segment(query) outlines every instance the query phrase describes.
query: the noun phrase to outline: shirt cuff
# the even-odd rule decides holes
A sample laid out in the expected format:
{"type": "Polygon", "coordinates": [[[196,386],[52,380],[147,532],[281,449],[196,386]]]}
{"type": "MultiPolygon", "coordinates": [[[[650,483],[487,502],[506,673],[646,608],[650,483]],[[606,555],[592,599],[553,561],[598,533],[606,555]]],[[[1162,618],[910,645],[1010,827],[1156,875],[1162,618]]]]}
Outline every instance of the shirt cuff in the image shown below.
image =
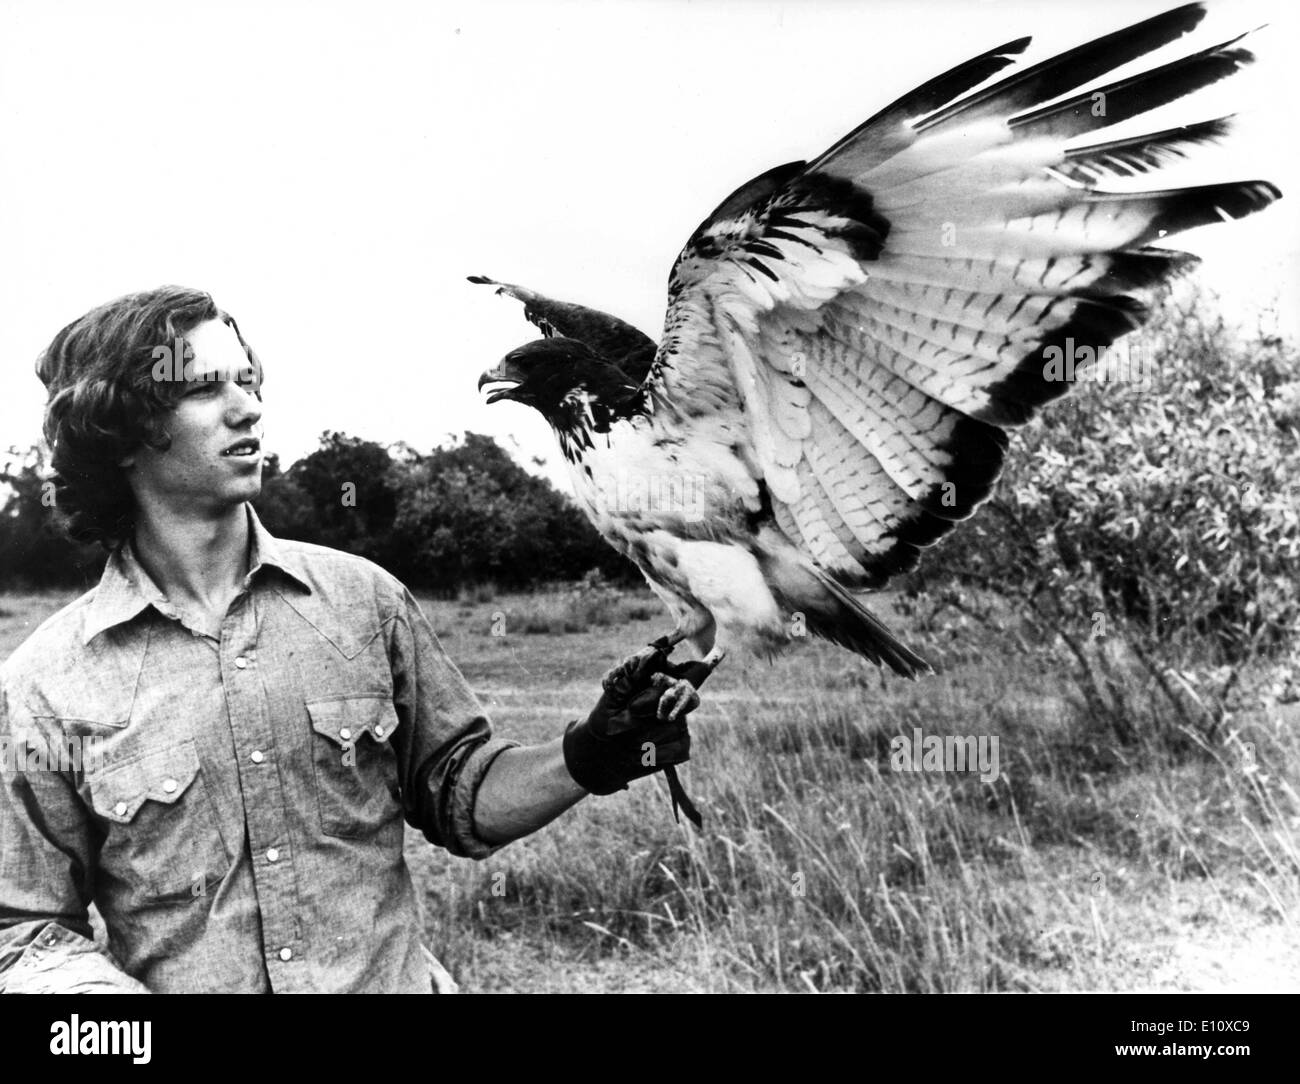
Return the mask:
{"type": "Polygon", "coordinates": [[[149,993],[144,985],[126,974],[90,940],[52,921],[30,942],[17,962],[0,980],[5,993],[149,993]]]}
{"type": "Polygon", "coordinates": [[[474,829],[474,811],[479,788],[496,758],[508,749],[520,746],[520,742],[508,739],[492,738],[475,749],[467,758],[460,770],[455,789],[451,810],[452,852],[460,856],[475,859],[485,858],[501,848],[505,843],[490,844],[479,838],[474,829]]]}

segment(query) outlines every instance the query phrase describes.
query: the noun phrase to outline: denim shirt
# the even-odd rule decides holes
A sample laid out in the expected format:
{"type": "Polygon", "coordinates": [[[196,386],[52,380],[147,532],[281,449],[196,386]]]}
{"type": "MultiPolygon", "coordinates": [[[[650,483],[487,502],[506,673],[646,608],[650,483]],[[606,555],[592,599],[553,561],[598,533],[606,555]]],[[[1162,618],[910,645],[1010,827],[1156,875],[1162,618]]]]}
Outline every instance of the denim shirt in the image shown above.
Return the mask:
{"type": "Polygon", "coordinates": [[[214,639],[186,625],[125,546],[111,556],[99,585],[42,624],[0,670],[0,990],[276,991],[429,991],[435,963],[421,944],[415,893],[403,855],[404,821],[456,855],[481,858],[495,850],[474,834],[475,792],[494,758],[513,743],[493,737],[489,720],[413,599],[399,582],[370,562],[334,550],[272,538],[251,511],[250,571],[214,639]],[[92,900],[107,926],[109,956],[95,949],[87,915],[92,900]]]}

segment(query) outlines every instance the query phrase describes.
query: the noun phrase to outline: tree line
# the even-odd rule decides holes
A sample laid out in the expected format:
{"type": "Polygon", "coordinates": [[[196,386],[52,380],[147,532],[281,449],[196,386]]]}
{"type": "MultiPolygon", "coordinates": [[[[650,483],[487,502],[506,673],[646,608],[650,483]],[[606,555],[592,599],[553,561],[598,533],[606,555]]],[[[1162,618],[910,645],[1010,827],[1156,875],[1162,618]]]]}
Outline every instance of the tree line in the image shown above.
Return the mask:
{"type": "MultiPolygon", "coordinates": [[[[276,536],[333,547],[371,559],[414,588],[446,595],[486,581],[505,589],[529,589],[549,582],[581,579],[594,570],[609,580],[635,582],[635,568],[606,545],[575,505],[546,480],[528,473],[490,436],[471,433],[424,454],[403,443],[390,446],[327,430],[312,453],[283,470],[276,455],[266,457],[262,494],[253,504],[266,527],[276,536]]],[[[8,492],[0,511],[0,587],[35,589],[94,585],[107,554],[98,546],[76,544],[59,534],[45,449],[39,445],[25,450],[11,449],[0,476],[8,492]]]]}

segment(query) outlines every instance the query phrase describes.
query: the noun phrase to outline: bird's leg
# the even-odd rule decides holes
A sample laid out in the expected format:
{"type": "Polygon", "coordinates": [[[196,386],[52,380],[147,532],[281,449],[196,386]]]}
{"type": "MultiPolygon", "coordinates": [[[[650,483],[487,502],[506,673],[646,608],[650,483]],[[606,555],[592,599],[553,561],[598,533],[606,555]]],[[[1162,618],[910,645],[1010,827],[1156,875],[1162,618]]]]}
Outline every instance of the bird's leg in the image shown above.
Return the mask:
{"type": "Polygon", "coordinates": [[[649,647],[654,650],[659,650],[669,655],[676,645],[686,639],[688,634],[684,625],[680,624],[670,632],[661,636],[650,642],[649,647]]]}
{"type": "MultiPolygon", "coordinates": [[[[694,709],[700,702],[698,689],[725,657],[727,650],[715,641],[701,660],[684,663],[674,670],[675,677],[662,694],[658,708],[660,718],[676,719],[683,713],[694,709]]],[[[674,765],[667,765],[664,771],[675,821],[679,820],[679,809],[698,830],[702,830],[702,815],[684,789],[674,765]]],[[[668,678],[661,674],[656,679],[668,678]]]]}
{"type": "Polygon", "coordinates": [[[687,634],[683,626],[680,624],[670,632],[659,637],[609,670],[602,679],[602,687],[608,689],[612,681],[626,670],[635,670],[638,665],[659,651],[668,656],[676,645],[686,638],[687,634]]]}
{"type": "Polygon", "coordinates": [[[675,718],[684,711],[694,710],[699,704],[698,689],[723,660],[728,652],[716,643],[701,660],[685,662],[673,668],[672,675],[656,675],[656,679],[661,679],[665,691],[660,701],[659,714],[661,718],[675,718]]]}
{"type": "MultiPolygon", "coordinates": [[[[662,689],[657,712],[660,719],[676,720],[700,704],[698,688],[721,662],[727,651],[714,640],[701,660],[684,663],[672,668],[672,673],[655,674],[655,684],[662,689]]],[[[670,764],[663,768],[675,821],[679,821],[679,810],[698,830],[702,829],[702,815],[687,794],[677,774],[676,766],[670,764]]],[[[668,655],[677,644],[689,638],[693,639],[698,649],[701,645],[696,637],[700,631],[707,629],[711,640],[713,622],[697,623],[693,636],[688,615],[684,615],[673,631],[652,641],[647,650],[668,655]]]]}
{"type": "Polygon", "coordinates": [[[725,657],[726,649],[715,646],[700,661],[689,661],[673,667],[671,674],[663,673],[655,675],[655,683],[664,690],[659,703],[658,713],[660,718],[675,719],[682,713],[693,710],[700,704],[698,689],[725,657]]]}

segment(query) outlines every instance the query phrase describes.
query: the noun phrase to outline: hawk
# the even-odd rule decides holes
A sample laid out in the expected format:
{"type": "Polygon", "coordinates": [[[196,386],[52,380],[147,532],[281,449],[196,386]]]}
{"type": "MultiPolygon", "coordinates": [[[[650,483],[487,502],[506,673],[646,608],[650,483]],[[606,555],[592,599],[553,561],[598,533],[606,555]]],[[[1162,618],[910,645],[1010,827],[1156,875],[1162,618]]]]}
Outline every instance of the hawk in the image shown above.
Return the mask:
{"type": "Polygon", "coordinates": [[[871,613],[859,595],[916,566],[922,553],[990,497],[1004,461],[1007,434],[1072,387],[1053,358],[1093,356],[1144,322],[1158,289],[1197,258],[1152,243],[1187,229],[1256,212],[1281,196],[1274,184],[1257,180],[1165,189],[1144,178],[1228,132],[1229,117],[1110,140],[1105,130],[1231,75],[1253,57],[1233,39],[1081,93],[1081,87],[1183,36],[1203,19],[1203,5],[1189,3],[1031,66],[1016,66],[1028,36],[981,54],[902,96],[812,160],[772,168],[729,195],[691,235],[670,273],[664,334],[658,343],[618,318],[480,276],[471,277],[517,299],[545,337],[512,351],[478,381],[490,403],[509,399],[540,411],[557,436],[579,503],[603,537],[637,565],[676,619],[665,648],[688,639],[713,667],[733,644],[770,656],[809,631],[908,677],[930,668],[871,613]]]}

